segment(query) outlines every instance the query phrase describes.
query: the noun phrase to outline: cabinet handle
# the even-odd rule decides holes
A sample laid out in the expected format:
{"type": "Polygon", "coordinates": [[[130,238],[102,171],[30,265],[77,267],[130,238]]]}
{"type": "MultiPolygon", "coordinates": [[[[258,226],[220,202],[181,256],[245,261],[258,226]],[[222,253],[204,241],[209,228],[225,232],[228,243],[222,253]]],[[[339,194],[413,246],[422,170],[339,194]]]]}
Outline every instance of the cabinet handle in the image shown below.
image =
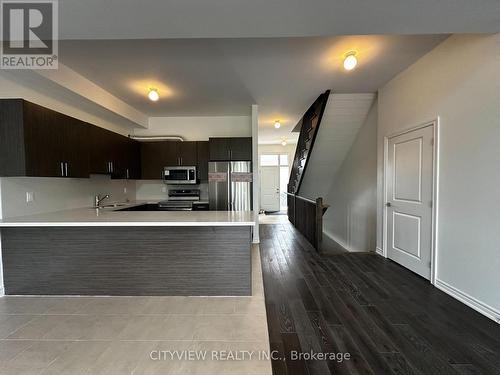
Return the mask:
{"type": "Polygon", "coordinates": [[[114,169],[113,162],[110,162],[111,169],[111,173],[113,173],[114,169]]]}
{"type": "Polygon", "coordinates": [[[62,162],[60,162],[60,165],[61,177],[64,177],[64,163],[62,162]]]}
{"type": "Polygon", "coordinates": [[[68,163],[67,162],[63,163],[65,164],[65,176],[68,177],[68,163]]]}
{"type": "Polygon", "coordinates": [[[129,170],[127,167],[126,172],[126,178],[129,179],[130,178],[129,175],[129,170]]]}

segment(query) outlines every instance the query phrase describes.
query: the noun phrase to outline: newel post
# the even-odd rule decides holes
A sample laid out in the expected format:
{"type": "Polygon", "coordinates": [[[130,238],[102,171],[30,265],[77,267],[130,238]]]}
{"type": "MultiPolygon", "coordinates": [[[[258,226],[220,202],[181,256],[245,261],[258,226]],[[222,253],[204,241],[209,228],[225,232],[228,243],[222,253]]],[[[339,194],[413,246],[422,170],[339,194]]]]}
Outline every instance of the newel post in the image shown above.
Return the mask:
{"type": "Polygon", "coordinates": [[[323,207],[323,199],[324,198],[320,197],[316,199],[316,204],[315,225],[315,246],[318,252],[321,252],[322,237],[322,233],[323,207]]]}

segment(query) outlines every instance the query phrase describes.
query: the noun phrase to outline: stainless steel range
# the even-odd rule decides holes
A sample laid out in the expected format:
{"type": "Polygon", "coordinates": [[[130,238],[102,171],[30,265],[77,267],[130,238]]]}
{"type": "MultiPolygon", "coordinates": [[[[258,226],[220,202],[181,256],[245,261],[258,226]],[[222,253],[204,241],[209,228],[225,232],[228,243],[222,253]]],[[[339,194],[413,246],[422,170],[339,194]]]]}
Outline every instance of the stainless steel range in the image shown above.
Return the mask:
{"type": "Polygon", "coordinates": [[[173,189],[168,192],[169,199],[159,202],[158,205],[159,208],[164,210],[181,211],[189,211],[193,210],[193,202],[199,201],[200,197],[200,189],[173,189]]]}

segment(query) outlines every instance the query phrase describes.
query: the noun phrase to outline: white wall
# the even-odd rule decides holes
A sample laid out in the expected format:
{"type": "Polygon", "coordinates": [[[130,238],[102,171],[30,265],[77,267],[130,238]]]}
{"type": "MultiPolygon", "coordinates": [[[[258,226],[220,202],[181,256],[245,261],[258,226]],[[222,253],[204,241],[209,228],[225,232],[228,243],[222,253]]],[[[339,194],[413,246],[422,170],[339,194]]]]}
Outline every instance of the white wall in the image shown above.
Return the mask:
{"type": "Polygon", "coordinates": [[[145,129],[135,128],[134,135],[170,135],[181,136],[187,141],[198,141],[207,140],[211,137],[252,137],[251,116],[222,116],[218,117],[212,116],[210,117],[153,117],[149,119],[149,128],[145,129]]]}
{"type": "Polygon", "coordinates": [[[349,251],[374,251],[376,239],[376,203],[377,181],[377,103],[375,102],[372,106],[363,125],[359,131],[352,146],[333,179],[333,183],[329,192],[323,201],[331,206],[326,213],[323,219],[324,244],[328,246],[328,239],[332,240],[343,248],[349,251]]]}
{"type": "Polygon", "coordinates": [[[93,175],[90,179],[56,178],[12,177],[0,178],[1,204],[4,218],[85,207],[91,207],[94,202],[94,196],[98,194],[109,194],[110,198],[107,202],[130,200],[135,200],[136,188],[135,181],[119,180],[111,180],[109,176],[101,175],[93,175]],[[29,203],[26,202],[26,192],[34,192],[34,201],[29,203]],[[123,192],[126,187],[127,193],[123,192]]]}
{"type": "MultiPolygon", "coordinates": [[[[378,162],[379,183],[382,175],[384,137],[394,132],[413,127],[436,118],[440,118],[439,198],[438,207],[437,268],[437,286],[493,318],[500,319],[500,222],[499,218],[500,202],[500,34],[492,35],[456,35],[449,38],[382,88],[379,93],[378,162]]],[[[379,192],[378,206],[379,214],[383,209],[382,192],[379,192]]],[[[382,245],[382,233],[380,230],[377,241],[382,245]]]]}
{"type": "Polygon", "coordinates": [[[252,104],[251,109],[251,133],[253,142],[252,143],[252,155],[253,163],[252,167],[253,173],[253,181],[252,185],[253,189],[253,200],[254,224],[252,236],[252,241],[256,244],[260,242],[259,223],[260,195],[260,174],[258,165],[258,150],[259,128],[259,109],[257,104],[252,104]]]}
{"type": "Polygon", "coordinates": [[[325,198],[334,182],[334,178],[352,146],[360,128],[362,127],[373,104],[376,99],[376,93],[353,93],[349,94],[330,94],[308,162],[298,195],[314,200],[319,197],[325,198]]]}

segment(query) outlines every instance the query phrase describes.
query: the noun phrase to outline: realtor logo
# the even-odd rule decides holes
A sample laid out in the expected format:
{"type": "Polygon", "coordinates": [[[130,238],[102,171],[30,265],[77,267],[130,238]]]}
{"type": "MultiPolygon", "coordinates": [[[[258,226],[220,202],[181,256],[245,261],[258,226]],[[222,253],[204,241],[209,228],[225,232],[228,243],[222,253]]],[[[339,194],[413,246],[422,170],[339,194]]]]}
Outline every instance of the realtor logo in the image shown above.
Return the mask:
{"type": "Polygon", "coordinates": [[[0,68],[5,69],[58,69],[58,35],[57,0],[35,0],[29,1],[1,0],[1,39],[0,68]]]}

